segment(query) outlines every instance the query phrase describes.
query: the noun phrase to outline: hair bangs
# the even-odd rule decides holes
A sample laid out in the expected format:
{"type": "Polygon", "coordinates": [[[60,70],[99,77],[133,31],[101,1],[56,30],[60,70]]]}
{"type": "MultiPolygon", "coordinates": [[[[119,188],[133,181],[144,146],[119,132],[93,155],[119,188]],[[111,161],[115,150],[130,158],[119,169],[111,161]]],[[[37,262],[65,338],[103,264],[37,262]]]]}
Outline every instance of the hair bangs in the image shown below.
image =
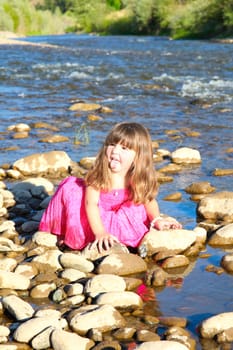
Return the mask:
{"type": "Polygon", "coordinates": [[[115,128],[108,136],[105,142],[105,146],[107,146],[113,144],[119,144],[123,145],[123,146],[136,151],[138,147],[138,141],[139,141],[136,133],[135,132],[134,128],[130,127],[131,126],[126,127],[122,127],[122,125],[119,125],[119,128],[115,128]]]}

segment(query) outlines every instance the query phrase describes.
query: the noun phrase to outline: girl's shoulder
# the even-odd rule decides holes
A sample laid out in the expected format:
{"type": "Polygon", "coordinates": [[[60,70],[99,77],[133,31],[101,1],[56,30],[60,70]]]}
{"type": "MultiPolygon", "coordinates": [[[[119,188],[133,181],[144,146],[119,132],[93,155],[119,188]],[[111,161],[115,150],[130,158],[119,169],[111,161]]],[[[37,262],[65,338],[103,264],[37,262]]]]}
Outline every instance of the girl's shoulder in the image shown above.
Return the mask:
{"type": "Polygon", "coordinates": [[[64,179],[60,182],[59,187],[66,187],[79,186],[84,187],[85,185],[85,180],[82,178],[78,178],[74,176],[70,176],[64,179]]]}

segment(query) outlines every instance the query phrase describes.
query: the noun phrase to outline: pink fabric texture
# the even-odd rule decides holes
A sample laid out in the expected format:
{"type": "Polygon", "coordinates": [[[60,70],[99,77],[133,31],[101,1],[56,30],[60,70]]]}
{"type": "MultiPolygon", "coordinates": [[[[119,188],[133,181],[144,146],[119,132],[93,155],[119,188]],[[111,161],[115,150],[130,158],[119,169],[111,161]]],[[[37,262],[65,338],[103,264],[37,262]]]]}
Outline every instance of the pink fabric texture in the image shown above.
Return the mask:
{"type": "MultiPolygon", "coordinates": [[[[39,230],[52,233],[57,235],[59,241],[63,241],[70,248],[78,250],[82,249],[91,242],[96,239],[89,225],[86,214],[84,202],[85,188],[84,180],[71,176],[61,182],[51,200],[43,215],[39,226],[39,230]]],[[[149,223],[144,204],[136,205],[131,201],[128,200],[128,191],[123,189],[100,193],[99,204],[100,213],[104,226],[108,232],[117,237],[119,241],[127,246],[133,247],[137,247],[143,237],[148,230],[149,223]]]]}

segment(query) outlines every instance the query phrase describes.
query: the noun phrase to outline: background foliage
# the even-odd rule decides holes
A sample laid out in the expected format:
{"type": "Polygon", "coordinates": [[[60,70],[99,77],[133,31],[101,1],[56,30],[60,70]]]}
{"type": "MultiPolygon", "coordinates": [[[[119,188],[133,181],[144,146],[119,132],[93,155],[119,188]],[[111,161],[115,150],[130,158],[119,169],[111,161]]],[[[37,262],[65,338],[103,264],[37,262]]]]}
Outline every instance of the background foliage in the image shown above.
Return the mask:
{"type": "Polygon", "coordinates": [[[6,30],[28,35],[39,34],[55,34],[73,31],[94,32],[102,34],[126,34],[149,35],[168,35],[174,38],[205,38],[233,36],[233,0],[87,0],[0,0],[0,30],[6,30]]]}

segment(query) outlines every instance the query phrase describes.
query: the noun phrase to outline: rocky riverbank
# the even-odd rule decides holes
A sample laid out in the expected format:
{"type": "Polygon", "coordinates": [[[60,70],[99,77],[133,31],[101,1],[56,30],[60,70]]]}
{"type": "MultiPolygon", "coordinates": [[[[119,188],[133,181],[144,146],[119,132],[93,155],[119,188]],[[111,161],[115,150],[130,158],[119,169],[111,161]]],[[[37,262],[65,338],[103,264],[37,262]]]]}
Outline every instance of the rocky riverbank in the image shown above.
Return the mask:
{"type": "MultiPolygon", "coordinates": [[[[203,256],[204,245],[232,247],[233,242],[233,192],[219,192],[210,184],[205,182],[193,183],[185,189],[197,203],[197,226],[192,230],[150,231],[144,238],[138,251],[131,251],[121,245],[117,245],[100,255],[97,251],[86,248],[80,252],[57,247],[55,235],[38,231],[38,225],[42,214],[61,179],[67,176],[83,176],[92,163],[94,158],[84,158],[77,164],[63,151],[53,151],[29,156],[18,160],[12,164],[4,164],[0,169],[0,285],[1,293],[0,308],[2,323],[0,330],[0,349],[36,349],[73,350],[74,346],[79,349],[132,349],[157,350],[164,349],[175,350],[196,349],[196,338],[187,330],[188,320],[184,318],[160,315],[156,308],[155,291],[160,288],[164,288],[168,283],[175,283],[189,274],[198,258],[203,256]]],[[[207,318],[199,325],[198,336],[204,349],[217,348],[221,343],[225,350],[233,340],[232,329],[232,312],[227,312],[207,318]]],[[[172,173],[182,171],[187,165],[198,164],[202,161],[201,156],[197,150],[188,148],[180,148],[172,153],[160,149],[154,144],[154,158],[156,162],[164,157],[169,158],[171,162],[158,172],[158,181],[163,184],[172,180],[172,173]]],[[[233,272],[233,255],[227,252],[223,257],[219,267],[208,266],[209,270],[219,275],[233,272]]],[[[11,127],[18,136],[28,132],[29,126],[21,124],[11,127]]],[[[177,200],[178,193],[171,195],[170,200],[177,200]]]]}
{"type": "Polygon", "coordinates": [[[22,39],[26,38],[15,33],[6,31],[0,31],[0,45],[26,45],[48,47],[56,47],[53,45],[51,45],[43,43],[35,43],[24,40],[22,39]]]}

